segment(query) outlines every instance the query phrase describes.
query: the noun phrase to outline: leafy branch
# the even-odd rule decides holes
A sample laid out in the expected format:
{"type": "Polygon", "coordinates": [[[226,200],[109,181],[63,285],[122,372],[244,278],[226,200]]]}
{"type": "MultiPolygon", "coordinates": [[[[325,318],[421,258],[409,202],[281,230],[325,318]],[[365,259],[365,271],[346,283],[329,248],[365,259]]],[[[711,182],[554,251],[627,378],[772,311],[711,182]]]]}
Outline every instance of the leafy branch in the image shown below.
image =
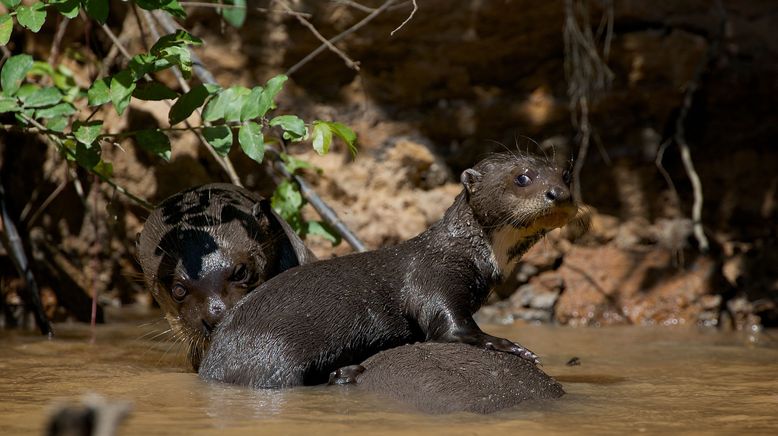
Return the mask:
{"type": "MultiPolygon", "coordinates": [[[[24,53],[9,57],[0,70],[0,113],[13,113],[18,125],[0,125],[3,130],[17,129],[46,135],[64,156],[112,185],[113,165],[102,158],[101,143],[133,138],[138,146],[165,160],[171,157],[171,134],[189,130],[200,134],[217,155],[225,159],[236,141],[247,156],[259,163],[264,161],[266,144],[309,141],[318,154],[328,153],[334,136],[343,140],[352,154],[356,154],[356,134],[345,125],[333,121],[317,120],[307,123],[294,114],[275,114],[277,97],[288,78],[283,75],[275,76],[262,86],[250,88],[240,86],[222,87],[211,82],[190,87],[182,80],[183,94],[152,78],[154,74],[170,69],[179,70],[183,80],[192,77],[194,55],[189,48],[203,44],[200,39],[183,30],[178,30],[158,38],[148,52],[129,57],[126,67],[110,76],[95,79],[88,88],[81,88],[75,82],[72,72],[62,65],[55,68],[24,53]],[[103,120],[92,118],[110,104],[120,116],[124,113],[133,98],[140,100],[172,102],[168,115],[169,126],[113,133],[105,131],[103,120]],[[280,130],[282,140],[267,133],[273,127],[280,130]],[[198,125],[189,120],[197,111],[202,122],[198,125]],[[90,107],[92,113],[85,118],[78,115],[90,107]]],[[[0,42],[6,45],[12,32],[14,16],[20,25],[34,32],[40,30],[50,6],[66,17],[74,18],[82,8],[90,18],[103,23],[108,15],[107,1],[54,0],[23,6],[16,0],[0,0],[11,12],[0,19],[0,42]]],[[[281,183],[274,197],[274,205],[300,234],[319,234],[336,243],[340,240],[323,223],[303,221],[300,210],[304,203],[292,193],[298,185],[281,183]]],[[[175,17],[185,17],[185,13],[176,0],[133,0],[134,4],[145,10],[162,10],[175,17]]],[[[222,16],[235,18],[233,25],[239,25],[236,14],[245,13],[245,5],[234,2],[238,8],[221,10],[222,16]]],[[[283,155],[290,174],[307,166],[291,156],[283,155]]],[[[118,190],[148,208],[148,203],[122,189],[118,190]]],[[[102,27],[111,37],[110,29],[102,27]]]]}

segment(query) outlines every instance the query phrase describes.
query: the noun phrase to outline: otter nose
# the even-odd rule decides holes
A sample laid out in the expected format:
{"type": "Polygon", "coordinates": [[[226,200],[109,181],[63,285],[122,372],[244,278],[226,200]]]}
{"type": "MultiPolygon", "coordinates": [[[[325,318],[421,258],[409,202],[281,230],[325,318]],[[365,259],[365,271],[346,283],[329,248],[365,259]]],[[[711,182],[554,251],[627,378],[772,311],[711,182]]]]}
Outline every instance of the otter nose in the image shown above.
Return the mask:
{"type": "Polygon", "coordinates": [[[205,334],[210,334],[215,327],[222,319],[226,311],[226,306],[220,298],[216,297],[212,297],[208,299],[207,306],[202,318],[202,322],[205,329],[205,334]]]}
{"type": "Polygon", "coordinates": [[[552,202],[564,202],[570,200],[570,194],[568,190],[564,188],[557,186],[552,186],[545,194],[546,199],[552,202]]]}

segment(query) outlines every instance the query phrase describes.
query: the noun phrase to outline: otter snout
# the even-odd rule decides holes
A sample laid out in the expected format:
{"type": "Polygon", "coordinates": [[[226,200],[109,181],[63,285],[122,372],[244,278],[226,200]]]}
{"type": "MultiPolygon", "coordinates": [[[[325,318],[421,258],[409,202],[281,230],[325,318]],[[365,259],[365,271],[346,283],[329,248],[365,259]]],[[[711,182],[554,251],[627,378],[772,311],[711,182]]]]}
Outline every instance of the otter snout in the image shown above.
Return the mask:
{"type": "Polygon", "coordinates": [[[545,197],[547,201],[554,203],[565,203],[570,202],[571,198],[571,192],[566,188],[558,186],[553,186],[545,192],[545,197]]]}
{"type": "Polygon", "coordinates": [[[209,298],[201,320],[203,325],[205,336],[209,335],[220,321],[222,320],[227,310],[226,305],[223,300],[215,296],[208,297],[209,298]]]}

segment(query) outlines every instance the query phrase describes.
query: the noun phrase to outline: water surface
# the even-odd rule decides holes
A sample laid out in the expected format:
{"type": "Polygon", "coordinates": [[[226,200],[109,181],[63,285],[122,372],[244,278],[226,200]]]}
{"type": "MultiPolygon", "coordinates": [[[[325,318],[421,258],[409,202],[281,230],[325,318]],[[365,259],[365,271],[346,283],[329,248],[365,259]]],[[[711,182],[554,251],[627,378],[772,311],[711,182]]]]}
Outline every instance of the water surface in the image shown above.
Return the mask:
{"type": "Polygon", "coordinates": [[[152,324],[134,318],[98,327],[93,343],[87,325],[57,325],[55,340],[17,332],[0,332],[0,435],[40,434],[52,405],[77,401],[84,393],[95,392],[111,399],[131,401],[134,409],[118,434],[164,435],[169,434],[219,435],[248,434],[438,434],[521,434],[661,432],[778,433],[778,346],[773,339],[778,332],[763,332],[756,344],[743,334],[691,329],[628,327],[594,329],[545,326],[484,326],[486,331],[519,341],[542,356],[545,371],[559,379],[568,393],[560,400],[522,405],[518,408],[486,416],[465,413],[440,416],[422,415],[385,400],[343,387],[316,387],[274,391],[257,391],[203,382],[186,370],[180,348],[164,337],[152,337],[167,327],[164,321],[152,324]],[[580,358],[580,366],[564,365],[572,356],[580,358]]]}

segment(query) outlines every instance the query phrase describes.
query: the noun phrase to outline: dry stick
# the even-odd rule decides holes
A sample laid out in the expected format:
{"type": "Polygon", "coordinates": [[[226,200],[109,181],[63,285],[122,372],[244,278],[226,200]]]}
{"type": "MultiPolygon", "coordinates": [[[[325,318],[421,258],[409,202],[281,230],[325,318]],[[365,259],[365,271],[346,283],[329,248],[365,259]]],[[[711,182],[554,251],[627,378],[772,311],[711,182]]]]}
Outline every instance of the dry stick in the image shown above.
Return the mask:
{"type": "Polygon", "coordinates": [[[33,312],[38,326],[42,334],[52,336],[53,331],[43,309],[40,297],[40,290],[37,284],[16,225],[7,210],[5,199],[5,192],[2,183],[0,184],[0,233],[2,243],[11,259],[13,264],[19,275],[24,281],[26,285],[25,287],[28,292],[29,301],[33,306],[33,312]]]}
{"type": "Polygon", "coordinates": [[[90,322],[91,338],[90,342],[94,343],[96,339],[97,296],[98,290],[98,273],[99,265],[98,256],[101,249],[100,246],[98,219],[97,213],[98,209],[99,185],[98,178],[95,176],[93,180],[92,194],[93,198],[93,207],[91,212],[95,238],[92,252],[92,271],[93,275],[92,292],[92,298],[90,322]]]}
{"type": "MultiPolygon", "coordinates": [[[[289,179],[294,179],[300,188],[301,194],[311,205],[328,225],[337,231],[351,246],[356,251],[361,252],[366,251],[366,247],[362,241],[348,229],[348,228],[339,218],[333,209],[328,206],[308,184],[302,177],[288,173],[281,162],[279,155],[276,151],[273,155],[275,169],[282,167],[281,173],[289,179]]],[[[212,74],[204,67],[194,69],[195,73],[203,83],[216,83],[212,74]]],[[[200,63],[199,58],[192,52],[192,58],[193,62],[200,63]]],[[[161,20],[166,16],[156,16],[160,19],[160,23],[164,26],[165,21],[161,20]]],[[[395,0],[389,0],[385,5],[389,4],[395,0]]],[[[165,30],[173,32],[173,29],[169,30],[165,30]]]]}
{"type": "MultiPolygon", "coordinates": [[[[233,184],[243,187],[239,177],[231,161],[228,157],[219,155],[199,130],[194,130],[189,122],[185,120],[185,125],[193,131],[215,160],[225,171],[233,184]]],[[[153,22],[153,17],[157,18],[167,33],[171,33],[175,32],[175,27],[171,19],[165,14],[155,14],[151,15],[144,10],[146,19],[154,35],[155,39],[159,39],[159,34],[153,22]]],[[[193,69],[203,83],[217,83],[212,74],[202,66],[202,62],[194,52],[190,50],[193,65],[193,69]]],[[[188,92],[190,88],[177,67],[173,67],[173,72],[179,84],[184,92],[188,92]]],[[[196,112],[201,115],[199,108],[196,112]]],[[[211,124],[205,122],[206,126],[211,124]]]]}
{"type": "MultiPolygon", "coordinates": [[[[343,59],[347,66],[359,72],[359,63],[354,61],[347,55],[324,37],[308,20],[298,15],[296,15],[297,20],[304,26],[308,28],[312,34],[324,44],[326,45],[328,49],[336,54],[343,59]]],[[[278,0],[278,3],[286,10],[292,12],[291,8],[286,1],[278,0]]]]}
{"type": "MultiPolygon", "coordinates": [[[[333,44],[341,40],[350,34],[356,31],[371,21],[377,16],[389,8],[396,0],[387,0],[387,1],[353,26],[341,33],[330,39],[329,42],[333,44]]],[[[325,44],[322,44],[294,65],[287,70],[286,75],[291,75],[317,56],[329,47],[325,44]]]]}
{"type": "Polygon", "coordinates": [[[416,0],[412,0],[413,9],[412,10],[409,16],[395,29],[391,32],[390,31],[390,36],[392,36],[409,22],[413,17],[417,11],[418,9],[417,1],[416,0]]]}

